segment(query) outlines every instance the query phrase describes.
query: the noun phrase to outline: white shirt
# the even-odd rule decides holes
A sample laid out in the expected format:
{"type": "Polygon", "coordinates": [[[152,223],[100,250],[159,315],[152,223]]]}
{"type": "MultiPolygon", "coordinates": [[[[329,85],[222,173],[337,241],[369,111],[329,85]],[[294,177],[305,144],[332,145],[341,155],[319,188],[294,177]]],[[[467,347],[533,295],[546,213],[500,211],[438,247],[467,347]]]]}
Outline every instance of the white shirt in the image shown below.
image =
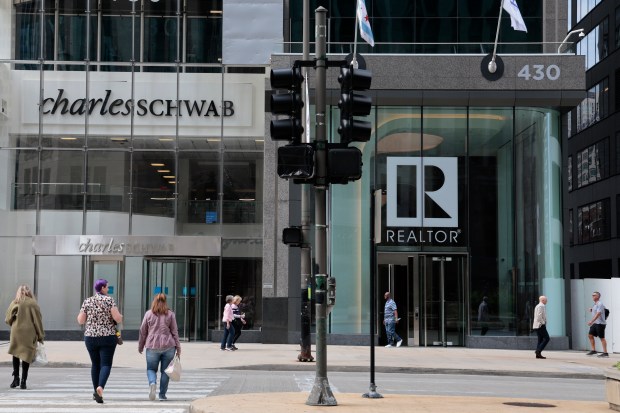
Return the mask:
{"type": "Polygon", "coordinates": [[[533,329],[537,329],[541,327],[542,325],[546,325],[547,320],[546,315],[546,308],[545,304],[541,303],[539,303],[535,308],[534,318],[533,325],[533,329]]]}

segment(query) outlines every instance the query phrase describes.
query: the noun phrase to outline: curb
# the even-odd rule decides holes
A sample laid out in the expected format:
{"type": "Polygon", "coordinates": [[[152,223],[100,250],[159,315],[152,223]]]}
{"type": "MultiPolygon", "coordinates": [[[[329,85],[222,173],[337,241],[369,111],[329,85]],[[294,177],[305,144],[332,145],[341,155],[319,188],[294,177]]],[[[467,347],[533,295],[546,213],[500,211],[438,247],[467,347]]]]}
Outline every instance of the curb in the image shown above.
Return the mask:
{"type": "MultiPolygon", "coordinates": [[[[570,372],[564,373],[560,372],[530,371],[508,371],[473,369],[442,368],[408,367],[397,367],[375,366],[375,372],[380,373],[425,374],[464,375],[479,375],[505,377],[538,377],[568,379],[580,379],[605,380],[605,373],[590,373],[586,372],[574,373],[570,372]]],[[[311,372],[316,370],[314,362],[286,365],[278,364],[248,365],[233,366],[222,368],[201,368],[205,370],[224,371],[228,370],[271,371],[290,371],[311,372]]],[[[70,362],[50,362],[45,366],[35,366],[35,368],[91,368],[90,364],[70,362]]],[[[329,372],[370,372],[369,366],[328,366],[329,372]]],[[[10,367],[13,365],[9,362],[0,362],[0,366],[5,367],[10,367]]],[[[114,366],[115,369],[121,369],[134,368],[136,367],[114,366]]]]}

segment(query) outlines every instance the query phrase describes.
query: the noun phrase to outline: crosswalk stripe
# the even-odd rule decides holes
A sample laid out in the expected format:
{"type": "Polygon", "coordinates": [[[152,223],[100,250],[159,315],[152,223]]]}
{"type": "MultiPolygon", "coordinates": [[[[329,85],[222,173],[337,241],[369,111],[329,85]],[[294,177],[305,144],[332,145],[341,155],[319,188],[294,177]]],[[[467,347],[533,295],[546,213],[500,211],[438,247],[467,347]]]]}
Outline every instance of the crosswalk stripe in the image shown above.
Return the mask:
{"type": "MultiPolygon", "coordinates": [[[[83,370],[66,374],[54,381],[45,382],[31,378],[28,383],[28,390],[0,388],[0,413],[82,413],[86,409],[97,412],[103,410],[107,413],[188,413],[190,402],[198,398],[207,397],[231,376],[220,372],[209,373],[201,371],[185,371],[180,382],[170,382],[167,393],[168,401],[148,400],[149,389],[146,372],[134,371],[113,370],[105,389],[103,406],[93,401],[90,371],[84,368],[83,370]]],[[[159,374],[157,387],[159,388],[159,374]]]]}

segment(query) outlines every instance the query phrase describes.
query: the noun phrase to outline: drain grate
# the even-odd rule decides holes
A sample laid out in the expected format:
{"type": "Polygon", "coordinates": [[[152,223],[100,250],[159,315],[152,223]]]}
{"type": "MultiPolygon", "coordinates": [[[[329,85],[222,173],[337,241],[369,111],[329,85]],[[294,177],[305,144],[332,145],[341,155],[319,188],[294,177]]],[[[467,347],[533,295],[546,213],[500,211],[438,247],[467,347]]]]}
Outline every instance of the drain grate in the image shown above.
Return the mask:
{"type": "Polygon", "coordinates": [[[527,402],[505,402],[502,404],[506,405],[520,407],[544,408],[552,408],[557,407],[557,406],[550,404],[541,403],[527,402]]]}

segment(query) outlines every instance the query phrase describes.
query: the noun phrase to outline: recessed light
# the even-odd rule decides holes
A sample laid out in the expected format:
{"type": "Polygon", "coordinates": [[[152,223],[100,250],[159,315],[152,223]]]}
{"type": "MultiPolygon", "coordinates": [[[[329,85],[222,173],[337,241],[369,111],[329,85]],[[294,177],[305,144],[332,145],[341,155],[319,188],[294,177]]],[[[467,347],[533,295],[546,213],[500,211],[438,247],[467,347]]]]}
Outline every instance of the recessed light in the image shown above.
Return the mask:
{"type": "Polygon", "coordinates": [[[249,202],[251,201],[255,201],[255,199],[253,198],[240,198],[239,201],[249,202]]]}
{"type": "Polygon", "coordinates": [[[175,184],[178,182],[174,181],[169,181],[170,184],[175,184]]]}
{"type": "Polygon", "coordinates": [[[168,173],[171,171],[168,169],[158,169],[157,172],[160,173],[168,173]]]}
{"type": "Polygon", "coordinates": [[[163,178],[166,179],[173,179],[176,177],[173,175],[164,175],[163,178]]]}
{"type": "Polygon", "coordinates": [[[78,139],[75,137],[63,137],[59,139],[63,140],[72,141],[74,141],[78,139]]]}
{"type": "Polygon", "coordinates": [[[166,165],[163,163],[151,163],[151,166],[158,167],[162,167],[166,165]]]}
{"type": "Polygon", "coordinates": [[[174,138],[159,138],[158,140],[162,142],[165,142],[174,141],[174,138]]]}

